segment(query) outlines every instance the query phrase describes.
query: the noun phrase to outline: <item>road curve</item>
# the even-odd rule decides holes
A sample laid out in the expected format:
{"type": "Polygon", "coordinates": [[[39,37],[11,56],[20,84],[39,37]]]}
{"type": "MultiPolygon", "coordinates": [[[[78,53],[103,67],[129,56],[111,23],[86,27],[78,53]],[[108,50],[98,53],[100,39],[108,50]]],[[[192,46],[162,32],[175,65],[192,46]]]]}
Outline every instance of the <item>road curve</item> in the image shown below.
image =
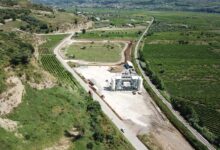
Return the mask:
{"type": "Polygon", "coordinates": [[[191,126],[189,124],[178,112],[174,110],[171,104],[166,100],[155,86],[156,85],[153,85],[148,76],[147,77],[143,69],[141,68],[140,63],[138,56],[139,47],[142,40],[147,33],[152,24],[153,24],[154,18],[152,18],[152,20],[140,38],[137,43],[135,47],[135,51],[134,54],[136,62],[140,71],[144,78],[147,82],[148,84],[156,94],[162,101],[170,110],[177,119],[182,122],[185,127],[194,135],[197,139],[198,140],[205,145],[206,145],[209,150],[215,150],[214,146],[207,141],[200,133],[191,126]]]}
{"type": "Polygon", "coordinates": [[[148,150],[146,146],[137,138],[136,134],[129,129],[123,122],[108,106],[89,86],[89,85],[84,82],[74,70],[74,69],[71,68],[62,57],[59,52],[60,49],[67,43],[71,40],[71,38],[74,34],[75,33],[71,33],[71,35],[66,38],[59,44],[54,48],[54,53],[56,56],[56,57],[64,67],[67,71],[68,70],[79,83],[86,91],[90,91],[93,98],[95,100],[99,102],[101,106],[102,110],[116,126],[119,130],[123,128],[124,132],[123,134],[132,145],[135,149],[140,150],[148,150]]]}

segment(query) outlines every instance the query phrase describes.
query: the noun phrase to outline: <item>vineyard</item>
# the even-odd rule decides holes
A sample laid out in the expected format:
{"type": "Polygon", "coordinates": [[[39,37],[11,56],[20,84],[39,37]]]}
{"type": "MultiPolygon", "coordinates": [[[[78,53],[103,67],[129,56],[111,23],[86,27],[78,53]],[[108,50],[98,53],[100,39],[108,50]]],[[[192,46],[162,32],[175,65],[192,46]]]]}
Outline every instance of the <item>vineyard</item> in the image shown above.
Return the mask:
{"type": "Polygon", "coordinates": [[[65,34],[61,35],[49,35],[45,36],[47,42],[43,44],[39,47],[40,51],[40,60],[43,67],[43,68],[56,77],[57,77],[59,83],[66,85],[69,85],[72,89],[76,89],[75,87],[77,86],[79,90],[80,86],[78,86],[76,81],[73,78],[71,74],[67,71],[65,69],[60,63],[55,56],[52,51],[55,46],[68,35],[65,34]]]}
{"type": "Polygon", "coordinates": [[[214,29],[220,29],[220,25],[217,25],[219,19],[216,19],[217,16],[213,15],[204,16],[213,21],[208,23],[204,22],[201,25],[201,15],[195,14],[199,17],[187,23],[188,29],[179,28],[181,20],[174,20],[178,15],[172,14],[169,21],[169,14],[165,17],[161,16],[157,16],[152,28],[151,28],[150,33],[146,39],[145,44],[141,53],[141,59],[144,63],[146,74],[152,74],[158,77],[164,87],[164,91],[162,93],[173,105],[174,109],[178,110],[183,117],[206,138],[212,143],[219,147],[220,147],[220,114],[219,110],[220,106],[220,78],[219,80],[220,72],[220,55],[219,51],[220,43],[220,34],[216,32],[211,31],[210,26],[214,29]],[[166,29],[163,24],[169,24],[166,29]],[[204,28],[206,30],[200,30],[204,28]]]}
{"type": "Polygon", "coordinates": [[[75,86],[77,86],[77,84],[74,79],[73,79],[71,74],[63,68],[63,67],[59,62],[54,55],[43,55],[41,58],[41,62],[45,70],[46,69],[48,71],[58,79],[59,83],[62,83],[70,85],[74,90],[75,86]]]}

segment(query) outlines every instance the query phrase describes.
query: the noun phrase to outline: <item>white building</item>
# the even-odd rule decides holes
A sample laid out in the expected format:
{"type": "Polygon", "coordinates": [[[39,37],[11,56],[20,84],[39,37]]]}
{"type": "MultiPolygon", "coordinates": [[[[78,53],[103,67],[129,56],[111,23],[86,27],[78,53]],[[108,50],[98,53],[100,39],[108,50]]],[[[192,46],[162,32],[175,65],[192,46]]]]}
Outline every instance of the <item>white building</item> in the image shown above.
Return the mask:
{"type": "Polygon", "coordinates": [[[127,70],[121,74],[115,75],[117,76],[112,77],[111,82],[111,90],[114,91],[140,91],[142,87],[143,81],[144,80],[133,71],[131,70],[133,69],[129,69],[127,70]]]}

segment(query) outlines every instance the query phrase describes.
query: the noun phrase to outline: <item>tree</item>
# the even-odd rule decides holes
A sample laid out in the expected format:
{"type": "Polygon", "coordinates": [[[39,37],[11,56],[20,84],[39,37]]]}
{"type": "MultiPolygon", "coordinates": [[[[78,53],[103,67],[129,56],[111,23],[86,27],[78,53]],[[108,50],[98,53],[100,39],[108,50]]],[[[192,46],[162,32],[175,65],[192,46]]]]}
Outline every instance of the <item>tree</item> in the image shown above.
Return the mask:
{"type": "Polygon", "coordinates": [[[86,33],[86,29],[82,29],[82,34],[85,34],[86,33]]]}
{"type": "Polygon", "coordinates": [[[93,143],[90,142],[85,146],[89,149],[93,149],[93,143]]]}
{"type": "Polygon", "coordinates": [[[75,25],[79,24],[78,23],[78,19],[75,19],[74,22],[75,25]]]}
{"type": "Polygon", "coordinates": [[[103,142],[104,134],[100,131],[96,130],[94,134],[93,135],[94,140],[96,141],[103,142]]]}

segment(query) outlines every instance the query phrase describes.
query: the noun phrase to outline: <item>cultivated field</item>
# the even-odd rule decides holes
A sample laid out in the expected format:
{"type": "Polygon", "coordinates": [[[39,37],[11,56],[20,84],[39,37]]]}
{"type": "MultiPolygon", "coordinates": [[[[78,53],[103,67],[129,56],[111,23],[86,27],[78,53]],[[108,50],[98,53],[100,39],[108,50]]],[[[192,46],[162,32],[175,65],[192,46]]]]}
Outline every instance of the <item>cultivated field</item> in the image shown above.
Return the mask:
{"type": "Polygon", "coordinates": [[[198,130],[213,143],[217,145],[219,144],[220,134],[220,111],[219,113],[220,105],[219,101],[220,97],[220,79],[219,81],[220,73],[220,34],[216,31],[220,30],[219,22],[220,16],[210,14],[188,13],[173,13],[170,12],[166,13],[153,13],[156,21],[154,23],[145,42],[145,44],[141,53],[141,60],[146,63],[142,65],[148,75],[162,91],[161,91],[167,99],[171,101],[175,109],[179,110],[182,115],[198,130]],[[157,82],[155,82],[155,76],[158,77],[157,82]]]}
{"type": "Polygon", "coordinates": [[[120,43],[106,42],[92,42],[88,43],[82,42],[81,43],[77,42],[79,43],[74,43],[66,48],[65,52],[67,57],[79,60],[82,60],[90,62],[116,62],[120,60],[121,58],[121,54],[124,47],[124,44],[120,43]]]}
{"type": "MultiPolygon", "coordinates": [[[[98,8],[92,9],[94,8],[80,8],[81,13],[82,12],[85,12],[87,16],[94,20],[94,27],[97,28],[109,26],[124,27],[129,27],[134,26],[132,27],[139,26],[146,26],[146,20],[149,20],[151,16],[146,13],[146,11],[132,10],[124,10],[118,9],[98,8]],[[97,20],[97,18],[100,18],[100,20],[97,20]]],[[[70,10],[68,11],[72,11],[74,10],[70,10]]]]}

